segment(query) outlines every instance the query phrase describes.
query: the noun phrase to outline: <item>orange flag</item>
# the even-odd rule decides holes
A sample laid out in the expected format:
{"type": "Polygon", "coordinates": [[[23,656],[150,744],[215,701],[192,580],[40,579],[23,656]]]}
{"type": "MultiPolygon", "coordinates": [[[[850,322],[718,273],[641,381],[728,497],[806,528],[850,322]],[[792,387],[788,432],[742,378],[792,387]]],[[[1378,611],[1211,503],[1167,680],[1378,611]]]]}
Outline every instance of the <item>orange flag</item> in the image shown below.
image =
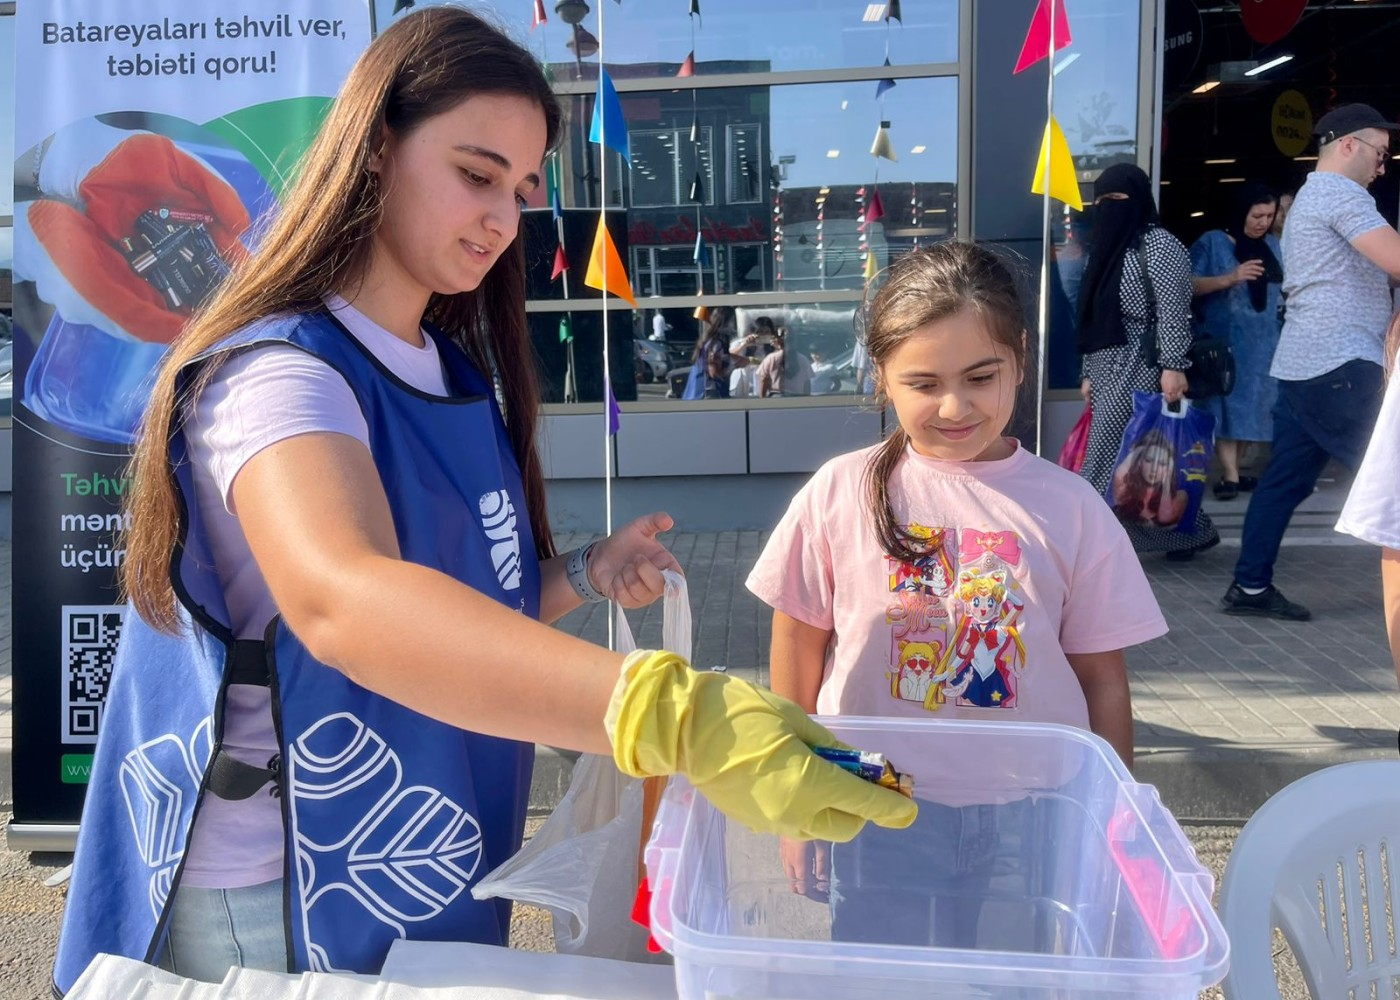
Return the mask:
{"type": "Polygon", "coordinates": [[[583,284],[624,299],[636,309],[637,303],[622,261],[605,223],[604,215],[600,213],[599,219],[583,284]],[[606,261],[606,276],[604,268],[606,261]]]}

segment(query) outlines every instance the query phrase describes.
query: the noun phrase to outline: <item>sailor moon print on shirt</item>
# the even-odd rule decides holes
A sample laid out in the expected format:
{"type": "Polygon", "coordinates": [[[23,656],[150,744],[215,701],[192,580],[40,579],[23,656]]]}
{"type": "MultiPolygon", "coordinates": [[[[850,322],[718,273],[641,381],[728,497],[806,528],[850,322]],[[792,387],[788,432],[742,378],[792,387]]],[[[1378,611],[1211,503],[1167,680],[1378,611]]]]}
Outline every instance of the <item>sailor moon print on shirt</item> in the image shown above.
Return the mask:
{"type": "Polygon", "coordinates": [[[1021,678],[1027,662],[1018,624],[1022,606],[1016,574],[1024,571],[1019,537],[1013,532],[929,527],[913,524],[904,527],[920,555],[912,564],[887,557],[890,599],[884,619],[891,629],[890,692],[895,699],[920,703],[927,711],[936,711],[951,699],[959,707],[1010,710],[1018,708],[1021,678]]]}

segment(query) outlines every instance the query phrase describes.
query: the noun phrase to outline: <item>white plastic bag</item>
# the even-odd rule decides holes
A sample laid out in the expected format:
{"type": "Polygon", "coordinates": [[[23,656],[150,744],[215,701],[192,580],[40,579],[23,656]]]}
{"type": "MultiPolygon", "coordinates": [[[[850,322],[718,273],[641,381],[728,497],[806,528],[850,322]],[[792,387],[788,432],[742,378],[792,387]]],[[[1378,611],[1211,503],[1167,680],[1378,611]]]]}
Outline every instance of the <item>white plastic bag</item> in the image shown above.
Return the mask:
{"type": "MultiPolygon", "coordinates": [[[[552,911],[557,952],[636,962],[670,961],[668,956],[650,954],[647,949],[648,931],[630,920],[638,883],[638,860],[642,834],[644,781],[623,775],[608,756],[585,754],[576,762],[568,790],[541,828],[521,850],[471,888],[475,899],[502,897],[539,906],[552,911]]],[[[669,570],[663,573],[666,583],[663,610],[663,648],[691,659],[691,618],[686,578],[669,570]]],[[[623,612],[619,606],[616,613],[618,650],[627,654],[637,647],[623,612]]]]}

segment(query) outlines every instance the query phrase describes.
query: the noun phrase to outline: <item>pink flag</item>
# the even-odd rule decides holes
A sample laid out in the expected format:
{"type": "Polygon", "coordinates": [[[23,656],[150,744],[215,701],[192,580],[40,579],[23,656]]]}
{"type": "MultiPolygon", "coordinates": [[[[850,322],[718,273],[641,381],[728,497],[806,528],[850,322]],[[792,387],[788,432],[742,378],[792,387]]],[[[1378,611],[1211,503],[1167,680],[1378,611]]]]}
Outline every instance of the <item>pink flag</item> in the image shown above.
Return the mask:
{"type": "Polygon", "coordinates": [[[1064,0],[1039,0],[1013,74],[1019,73],[1050,54],[1050,7],[1054,7],[1054,42],[1056,51],[1068,46],[1072,40],[1064,0]]]}

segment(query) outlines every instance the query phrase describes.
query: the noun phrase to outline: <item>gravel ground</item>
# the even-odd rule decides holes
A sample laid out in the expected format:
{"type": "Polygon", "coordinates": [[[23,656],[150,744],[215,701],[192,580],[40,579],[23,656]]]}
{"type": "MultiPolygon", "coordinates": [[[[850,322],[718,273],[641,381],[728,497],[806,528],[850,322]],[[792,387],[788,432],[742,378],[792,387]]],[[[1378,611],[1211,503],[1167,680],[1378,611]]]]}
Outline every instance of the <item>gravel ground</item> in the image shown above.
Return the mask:
{"type": "MultiPolygon", "coordinates": [[[[59,854],[26,854],[9,851],[7,846],[0,853],[0,996],[8,1000],[50,1000],[49,976],[65,892],[63,887],[46,887],[43,882],[69,862],[71,856],[59,854]]],[[[1189,824],[1184,827],[1200,859],[1215,874],[1217,887],[1238,830],[1234,827],[1189,824]]],[[[522,950],[553,951],[553,936],[548,914],[532,907],[518,906],[512,928],[511,946],[522,950]]],[[[1280,965],[1284,1000],[1307,1000],[1307,994],[1290,956],[1284,953],[1280,965]]],[[[1216,987],[1201,994],[1201,1000],[1223,1000],[1220,991],[1216,987]]],[[[1286,951],[1280,937],[1275,944],[1276,953],[1286,951]]],[[[0,827],[7,823],[10,815],[0,812],[0,827]]],[[[531,833],[540,821],[532,820],[531,833]]]]}

